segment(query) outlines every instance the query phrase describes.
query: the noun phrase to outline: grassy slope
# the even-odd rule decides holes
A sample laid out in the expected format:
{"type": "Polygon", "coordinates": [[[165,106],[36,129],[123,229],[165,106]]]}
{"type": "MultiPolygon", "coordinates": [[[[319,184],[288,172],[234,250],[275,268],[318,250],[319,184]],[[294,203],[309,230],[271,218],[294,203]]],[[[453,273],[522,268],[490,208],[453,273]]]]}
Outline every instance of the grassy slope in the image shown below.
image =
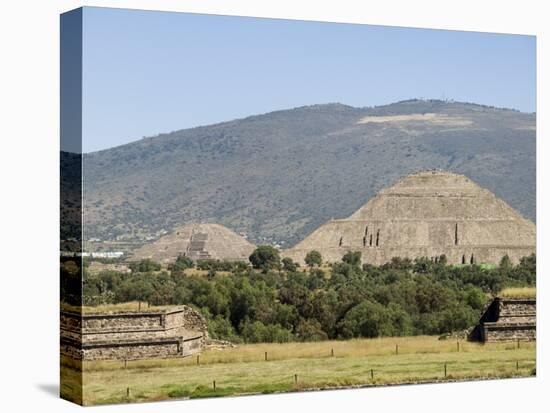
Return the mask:
{"type": "Polygon", "coordinates": [[[503,290],[499,293],[499,296],[505,298],[536,298],[536,288],[532,287],[518,287],[516,288],[507,288],[503,290]]]}
{"type": "MultiPolygon", "coordinates": [[[[100,404],[133,401],[147,401],[191,397],[204,397],[345,387],[506,377],[531,375],[535,365],[535,343],[521,343],[519,350],[516,343],[484,344],[461,342],[458,353],[456,341],[441,341],[434,337],[408,337],[365,340],[331,341],[317,343],[251,344],[223,350],[206,350],[200,356],[200,366],[196,362],[196,357],[181,359],[131,361],[125,370],[119,361],[86,362],[84,366],[84,404],[100,404]],[[126,397],[126,388],[130,388],[130,398],[126,397]],[[447,377],[444,377],[444,367],[447,363],[447,377]],[[397,344],[399,355],[394,353],[397,344]],[[263,358],[268,352],[268,362],[263,358]],[[375,378],[371,380],[371,368],[375,378]],[[518,361],[520,370],[515,370],[518,361]],[[215,379],[216,391],[212,388],[215,379]],[[334,357],[330,356],[334,348],[334,357]],[[298,379],[295,383],[295,373],[298,379]]],[[[79,376],[74,370],[64,369],[68,384],[79,376]]]]}
{"type": "Polygon", "coordinates": [[[156,311],[160,312],[178,307],[174,305],[156,306],[149,305],[145,302],[130,301],[132,302],[127,302],[115,304],[107,304],[95,306],[76,306],[61,302],[61,310],[85,314],[106,313],[112,313],[133,312],[144,311],[142,312],[152,311],[150,312],[156,311]]]}

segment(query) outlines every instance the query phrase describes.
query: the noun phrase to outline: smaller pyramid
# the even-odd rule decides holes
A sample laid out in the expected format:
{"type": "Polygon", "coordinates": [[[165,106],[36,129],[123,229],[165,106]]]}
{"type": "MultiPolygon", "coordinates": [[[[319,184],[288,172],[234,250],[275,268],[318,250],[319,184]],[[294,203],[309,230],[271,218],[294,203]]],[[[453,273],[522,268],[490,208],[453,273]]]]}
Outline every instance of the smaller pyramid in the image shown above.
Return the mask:
{"type": "Polygon", "coordinates": [[[143,246],[135,251],[132,260],[150,259],[165,264],[174,262],[179,255],[184,255],[194,260],[214,260],[237,261],[247,261],[255,247],[243,237],[223,226],[218,224],[190,224],[179,227],[171,233],[160,238],[155,242],[143,246]]]}

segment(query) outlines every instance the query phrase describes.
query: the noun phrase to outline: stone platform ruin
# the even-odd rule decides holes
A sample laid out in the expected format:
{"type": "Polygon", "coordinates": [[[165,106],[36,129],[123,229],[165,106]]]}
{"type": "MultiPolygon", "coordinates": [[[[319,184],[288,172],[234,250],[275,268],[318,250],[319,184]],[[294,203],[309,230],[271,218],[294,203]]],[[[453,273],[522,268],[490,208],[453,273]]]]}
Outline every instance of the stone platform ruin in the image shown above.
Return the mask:
{"type": "Polygon", "coordinates": [[[495,298],[488,306],[480,319],[479,323],[471,332],[469,338],[472,341],[491,342],[514,341],[518,340],[523,341],[532,341],[536,340],[536,299],[532,298],[495,298]]]}
{"type": "Polygon", "coordinates": [[[111,313],[80,314],[75,312],[61,311],[61,354],[77,360],[104,360],[108,359],[131,360],[153,358],[160,358],[183,357],[201,350],[208,336],[206,323],[201,314],[187,306],[179,306],[167,310],[159,311],[150,311],[111,313]]]}

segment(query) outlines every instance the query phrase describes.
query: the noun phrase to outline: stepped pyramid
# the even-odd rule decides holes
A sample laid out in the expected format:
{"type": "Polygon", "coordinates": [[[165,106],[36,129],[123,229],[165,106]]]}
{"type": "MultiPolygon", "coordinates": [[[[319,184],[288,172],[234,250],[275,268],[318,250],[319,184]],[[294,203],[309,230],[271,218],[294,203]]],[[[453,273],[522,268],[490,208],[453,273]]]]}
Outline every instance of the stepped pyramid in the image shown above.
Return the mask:
{"type": "Polygon", "coordinates": [[[219,224],[190,224],[179,227],[173,232],[160,238],[153,243],[142,246],[134,252],[132,260],[139,260],[148,258],[161,263],[173,263],[179,255],[185,255],[194,260],[202,260],[207,259],[237,261],[247,261],[255,246],[238,234],[219,224]]]}
{"type": "Polygon", "coordinates": [[[465,176],[444,171],[432,170],[406,176],[393,186],[383,190],[348,218],[332,220],[321,226],[293,248],[285,251],[283,255],[302,263],[307,252],[315,249],[321,253],[325,261],[338,261],[348,251],[361,251],[363,262],[378,265],[388,262],[393,257],[429,257],[434,259],[445,253],[449,263],[480,263],[497,264],[506,253],[513,262],[518,262],[520,258],[535,253],[536,235],[534,223],[525,219],[517,212],[489,191],[479,186],[465,176]]]}

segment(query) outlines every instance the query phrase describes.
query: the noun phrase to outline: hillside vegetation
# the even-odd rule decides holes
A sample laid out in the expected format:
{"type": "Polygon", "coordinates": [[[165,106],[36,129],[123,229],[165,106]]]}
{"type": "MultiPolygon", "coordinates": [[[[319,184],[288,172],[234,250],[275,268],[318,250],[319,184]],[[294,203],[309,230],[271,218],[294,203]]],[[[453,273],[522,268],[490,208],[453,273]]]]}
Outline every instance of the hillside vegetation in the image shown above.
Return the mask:
{"type": "MultiPolygon", "coordinates": [[[[368,337],[447,334],[468,329],[476,324],[488,300],[507,287],[534,287],[536,280],[536,256],[525,257],[515,267],[505,257],[499,266],[492,269],[483,268],[476,265],[452,266],[447,264],[444,255],[435,262],[423,257],[415,260],[395,258],[383,266],[361,265],[361,254],[350,252],[344,256],[342,262],[332,264],[329,268],[321,269],[310,259],[311,267],[304,271],[286,257],[281,265],[275,249],[270,256],[268,246],[262,254],[251,254],[254,269],[244,263],[198,262],[197,266],[208,271],[206,276],[191,276],[195,263],[184,256],[167,269],[158,271],[158,264],[148,261],[136,263],[132,274],[108,271],[97,274],[84,273],[82,288],[84,305],[110,311],[113,304],[141,301],[143,310],[148,305],[159,306],[184,304],[195,307],[206,317],[210,335],[214,338],[225,339],[237,343],[311,341],[368,337]]],[[[62,283],[62,296],[69,297],[68,284],[62,283]]],[[[135,308],[135,304],[119,304],[121,308],[135,308]]],[[[76,278],[75,285],[80,292],[80,279],[76,278]]]]}
{"type": "Polygon", "coordinates": [[[374,108],[357,108],[339,104],[316,105],[274,112],[218,124],[162,134],[125,145],[84,155],[84,232],[87,238],[96,237],[107,240],[120,236],[136,239],[155,237],[182,224],[202,221],[219,223],[239,233],[246,233],[255,244],[279,242],[285,247],[294,244],[330,218],[346,217],[365,203],[378,191],[393,184],[401,177],[415,171],[433,168],[440,168],[465,175],[503,199],[527,218],[535,219],[535,115],[472,104],[431,100],[411,100],[374,108]]]}

